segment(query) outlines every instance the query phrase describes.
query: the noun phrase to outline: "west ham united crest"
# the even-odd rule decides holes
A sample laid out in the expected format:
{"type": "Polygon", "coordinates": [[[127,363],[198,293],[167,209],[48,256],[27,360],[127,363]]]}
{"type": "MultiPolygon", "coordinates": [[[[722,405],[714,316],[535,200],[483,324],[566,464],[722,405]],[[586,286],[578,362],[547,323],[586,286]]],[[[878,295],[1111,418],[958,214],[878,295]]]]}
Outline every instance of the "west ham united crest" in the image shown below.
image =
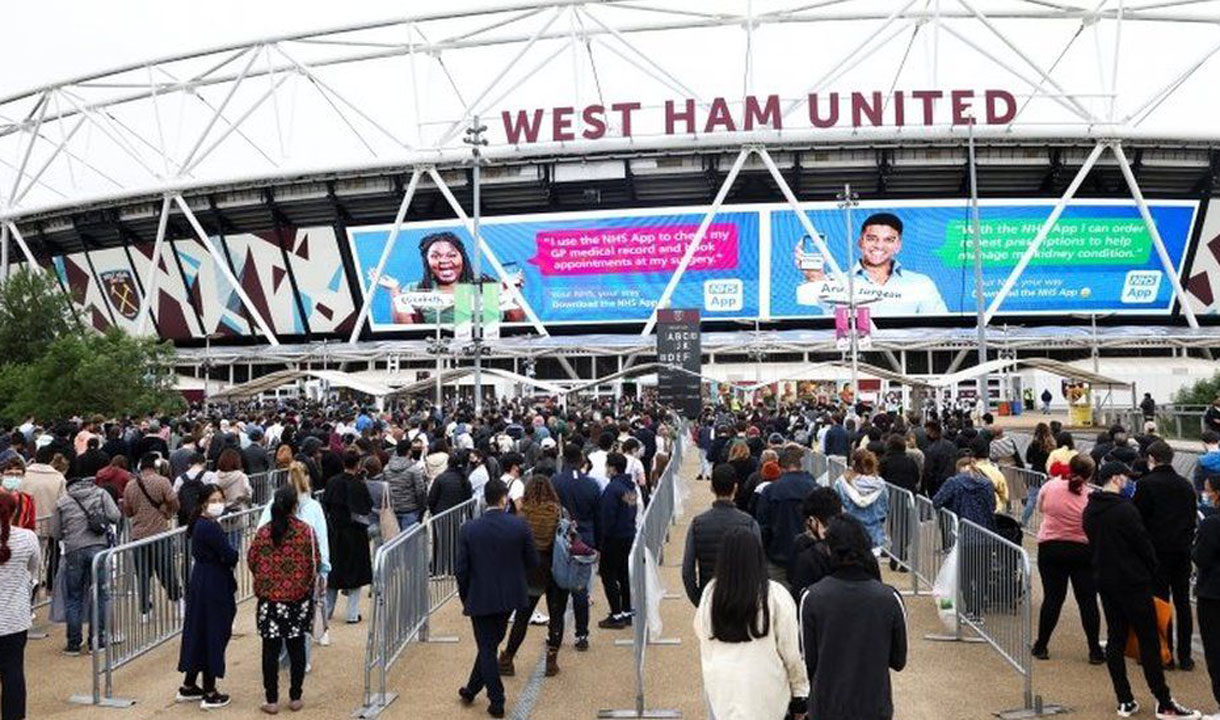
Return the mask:
{"type": "Polygon", "coordinates": [[[135,284],[130,272],[126,270],[102,272],[100,276],[106,291],[106,295],[112,307],[125,318],[133,320],[137,317],[139,308],[139,299],[135,284]]]}

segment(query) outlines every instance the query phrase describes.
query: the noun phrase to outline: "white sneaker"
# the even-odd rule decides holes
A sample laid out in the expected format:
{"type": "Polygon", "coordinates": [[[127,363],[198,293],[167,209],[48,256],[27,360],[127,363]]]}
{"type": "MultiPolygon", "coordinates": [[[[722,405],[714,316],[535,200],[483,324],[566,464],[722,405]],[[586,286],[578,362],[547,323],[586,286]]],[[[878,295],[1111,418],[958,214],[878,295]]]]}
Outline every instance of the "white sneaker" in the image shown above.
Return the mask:
{"type": "Polygon", "coordinates": [[[329,633],[329,630],[326,630],[318,641],[319,646],[331,646],[331,641],[329,633]]]}
{"type": "Polygon", "coordinates": [[[1201,720],[1220,720],[1220,710],[1218,712],[1206,715],[1201,718],[1201,720]]]}
{"type": "Polygon", "coordinates": [[[535,611],[529,621],[531,625],[546,625],[549,621],[549,616],[539,611],[535,611]]]}

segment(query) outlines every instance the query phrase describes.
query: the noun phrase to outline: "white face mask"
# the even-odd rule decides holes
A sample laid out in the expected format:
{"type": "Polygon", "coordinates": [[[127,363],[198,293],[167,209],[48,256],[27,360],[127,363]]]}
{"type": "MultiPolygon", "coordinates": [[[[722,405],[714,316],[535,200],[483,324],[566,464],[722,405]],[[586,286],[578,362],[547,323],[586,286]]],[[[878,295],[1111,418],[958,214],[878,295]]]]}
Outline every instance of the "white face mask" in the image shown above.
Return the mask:
{"type": "Polygon", "coordinates": [[[206,511],[208,515],[214,518],[218,518],[223,514],[225,507],[224,502],[215,502],[207,504],[206,511]]]}

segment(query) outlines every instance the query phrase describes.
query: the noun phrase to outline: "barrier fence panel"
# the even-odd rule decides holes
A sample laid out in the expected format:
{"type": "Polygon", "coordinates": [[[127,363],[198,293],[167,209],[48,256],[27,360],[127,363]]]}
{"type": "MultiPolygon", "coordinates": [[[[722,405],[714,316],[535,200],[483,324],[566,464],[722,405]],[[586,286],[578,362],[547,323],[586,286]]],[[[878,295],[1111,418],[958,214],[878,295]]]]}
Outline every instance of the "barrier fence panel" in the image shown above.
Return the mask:
{"type": "Polygon", "coordinates": [[[681,718],[681,711],[669,709],[649,709],[645,707],[645,673],[646,648],[650,644],[677,644],[677,640],[663,640],[650,637],[648,611],[650,604],[647,578],[649,553],[659,565],[669,528],[673,521],[676,503],[678,476],[687,441],[685,432],[679,432],[674,453],[663,473],[638,529],[630,553],[630,584],[632,601],[636,614],[632,624],[633,637],[632,641],[636,686],[635,707],[629,710],[602,709],[598,713],[598,718],[681,718]]]}
{"type": "Polygon", "coordinates": [[[252,502],[254,506],[260,506],[270,503],[275,491],[288,482],[288,472],[285,468],[250,475],[249,480],[252,490],[252,502]]]}
{"type": "MultiPolygon", "coordinates": [[[[450,599],[458,594],[456,571],[460,527],[476,515],[477,499],[472,498],[433,517],[426,523],[430,533],[431,559],[429,578],[429,616],[437,611],[450,599]]],[[[426,619],[420,633],[420,640],[427,642],[457,642],[457,637],[434,637],[430,635],[426,619]]]]}
{"type": "MultiPolygon", "coordinates": [[[[192,565],[186,528],[177,528],[148,538],[124,543],[100,552],[93,558],[89,618],[102,618],[100,634],[91,627],[90,631],[104,646],[104,651],[92,653],[92,694],[74,695],[70,700],[75,703],[128,708],[135,700],[114,697],[113,672],[181,634],[185,612],[184,600],[192,565]]],[[[238,551],[238,564],[234,571],[237,583],[236,600],[242,602],[253,597],[253,582],[246,564],[247,551],[255,533],[262,508],[256,507],[222,517],[219,522],[228,540],[238,551]]]]}
{"type": "Polygon", "coordinates": [[[1032,534],[1036,535],[1040,526],[1041,517],[1036,508],[1038,494],[1048,477],[1045,473],[1013,466],[999,466],[1009,487],[1009,514],[1021,520],[1021,524],[1032,534]]]}
{"type": "Polygon", "coordinates": [[[886,534],[884,550],[894,565],[903,569],[910,574],[910,594],[918,594],[919,590],[917,574],[913,571],[919,554],[918,545],[919,541],[916,503],[914,495],[911,491],[886,482],[885,486],[887,494],[888,508],[886,519],[886,534]]]}
{"type": "Polygon", "coordinates": [[[952,548],[956,535],[955,517],[950,513],[941,513],[935,509],[929,497],[914,494],[917,543],[914,549],[912,573],[923,587],[931,591],[945,558],[952,548]],[[950,524],[946,527],[942,519],[947,517],[950,524]]]}
{"type": "Polygon", "coordinates": [[[836,456],[827,456],[827,472],[828,484],[832,485],[847,471],[846,459],[836,456]]]}
{"type": "Polygon", "coordinates": [[[1033,602],[1031,582],[1031,565],[1028,554],[1023,548],[970,521],[959,519],[957,544],[958,584],[956,611],[959,621],[965,624],[994,649],[1022,678],[1023,705],[1019,709],[999,713],[1000,717],[1016,718],[1055,714],[1062,710],[1056,706],[1046,706],[1033,692],[1033,674],[1034,662],[1031,650],[1033,626],[1033,602]]]}
{"type": "Polygon", "coordinates": [[[372,590],[373,598],[364,665],[364,698],[362,706],[354,715],[361,718],[375,718],[396,699],[397,694],[387,690],[387,672],[411,642],[419,637],[431,611],[429,570],[430,554],[429,531],[425,525],[417,525],[380,547],[374,557],[372,590]]]}
{"type": "Polygon", "coordinates": [[[812,455],[812,473],[816,481],[819,480],[827,473],[828,469],[827,459],[826,456],[820,453],[814,452],[812,455]]]}

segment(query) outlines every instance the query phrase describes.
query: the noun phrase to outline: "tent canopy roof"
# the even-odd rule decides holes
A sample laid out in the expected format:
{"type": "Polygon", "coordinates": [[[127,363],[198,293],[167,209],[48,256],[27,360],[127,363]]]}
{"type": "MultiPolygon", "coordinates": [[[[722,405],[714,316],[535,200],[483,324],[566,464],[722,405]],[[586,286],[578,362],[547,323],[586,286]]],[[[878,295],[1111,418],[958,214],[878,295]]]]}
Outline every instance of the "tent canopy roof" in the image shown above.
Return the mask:
{"type": "Polygon", "coordinates": [[[390,394],[390,389],[384,385],[357,377],[351,373],[328,370],[283,370],[268,374],[226,389],[213,395],[212,399],[221,400],[246,399],[294,383],[304,378],[323,380],[332,386],[347,388],[377,398],[384,397],[390,394]]]}

